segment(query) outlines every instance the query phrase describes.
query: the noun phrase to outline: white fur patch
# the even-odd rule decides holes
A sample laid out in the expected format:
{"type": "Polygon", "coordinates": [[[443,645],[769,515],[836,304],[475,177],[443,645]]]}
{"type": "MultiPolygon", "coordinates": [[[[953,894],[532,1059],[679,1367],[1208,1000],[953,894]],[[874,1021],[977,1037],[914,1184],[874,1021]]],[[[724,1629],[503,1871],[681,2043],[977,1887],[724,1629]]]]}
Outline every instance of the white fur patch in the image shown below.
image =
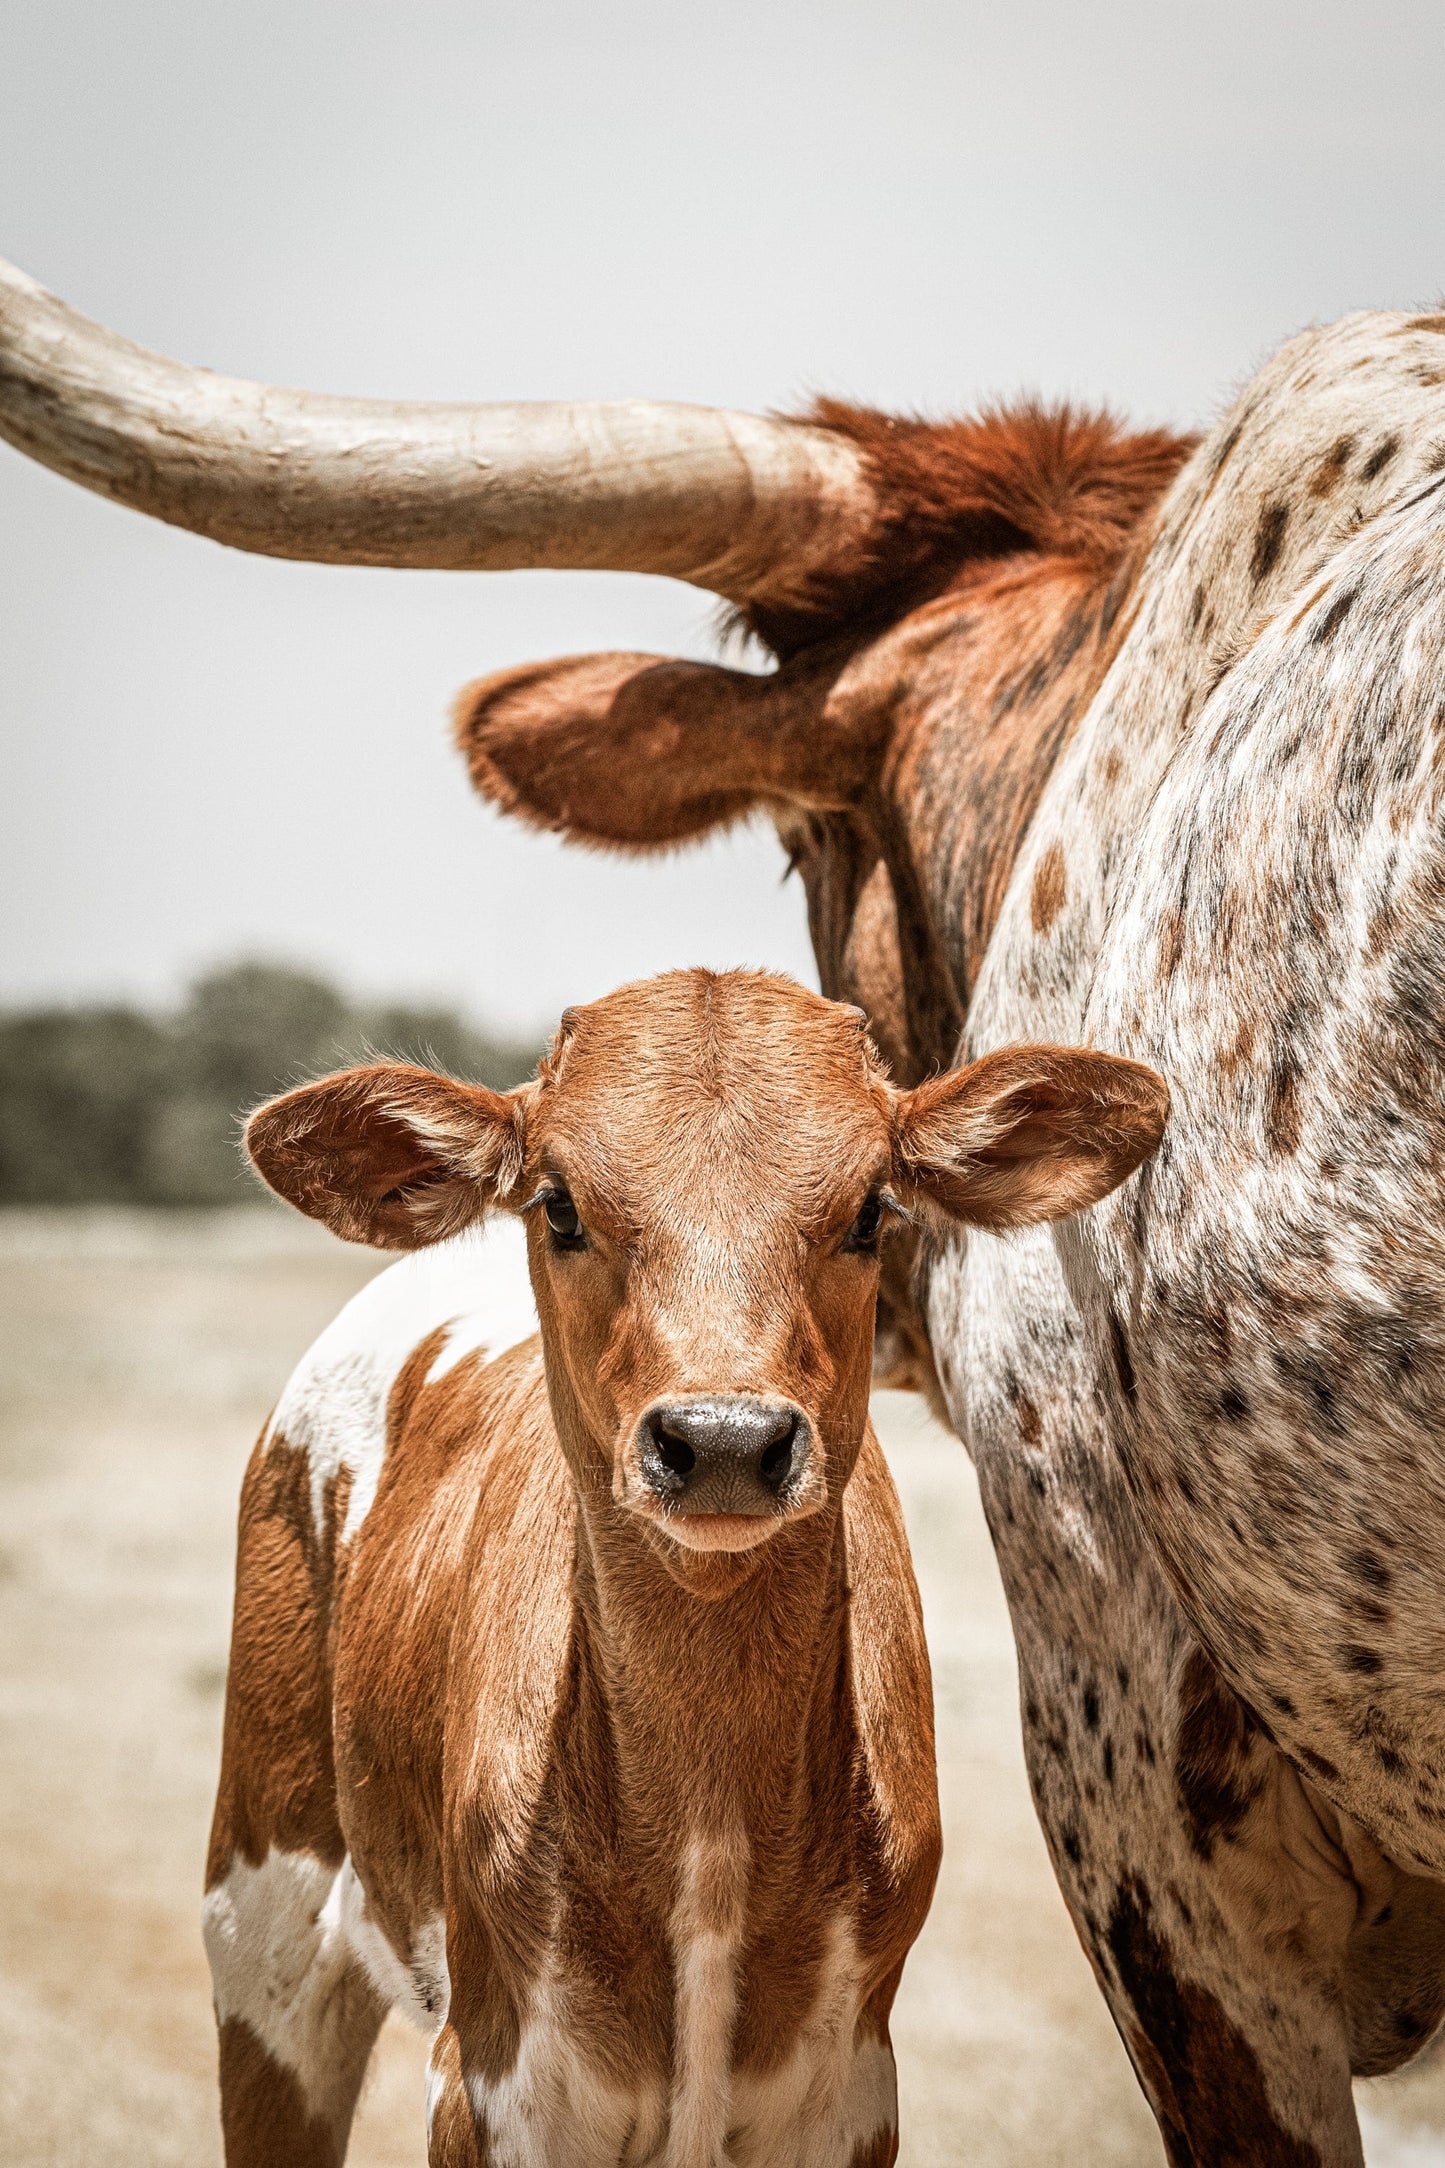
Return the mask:
{"type": "Polygon", "coordinates": [[[764,2078],[734,2073],[732,2066],[740,1929],[738,1857],[732,1846],[693,1841],[673,1922],[676,1973],[675,2056],[670,2089],[660,2081],[633,2092],[616,2088],[589,2059],[570,2009],[565,1977],[553,1972],[535,1989],[514,2067],[498,2084],[469,2079],[468,2094],[497,2168],[811,2168],[844,2168],[868,2141],[897,2124],[896,2083],[892,2050],[885,2042],[855,2038],[862,1979],[853,1931],[841,1917],[832,1924],[813,2009],[785,2061],[764,2078]]]}
{"type": "Polygon", "coordinates": [[[326,1906],[326,1918],[334,1922],[380,1997],[430,2037],[445,2024],[451,2002],[444,1919],[439,1915],[423,1923],[414,1934],[410,1951],[403,1960],[367,1911],[365,1893],[348,1856],[341,1867],[326,1906]]]}
{"type": "Polygon", "coordinates": [[[358,2056],[368,2051],[380,2018],[369,1982],[356,1961],[334,1900],[341,1877],[310,1853],[282,1853],[273,1847],[260,1867],[235,1860],[223,1881],[208,1891],[203,1904],[203,1936],[211,1972],[218,2023],[237,2018],[247,2026],[275,2062],[296,2075],[309,2113],[346,2125],[359,2079],[358,2056]]]}
{"type": "Polygon", "coordinates": [[[470,1353],[483,1350],[493,1358],[536,1333],[538,1324],[527,1268],[525,1233],[516,1219],[497,1215],[483,1226],[428,1249],[408,1254],[373,1280],[351,1300],[312,1345],[288,1381],[267,1428],[267,1444],[278,1438],[308,1454],[313,1515],[322,1528],[326,1490],[344,1468],[352,1480],[342,1539],[349,1540],[363,1522],[373,1500],[385,1454],[387,1405],[395,1382],[412,1350],[441,1325],[452,1328],[425,1381],[432,1384],[470,1353]]]}
{"type": "Polygon", "coordinates": [[[308,1853],[285,1853],[273,1847],[258,1868],[236,1859],[222,1882],[207,1893],[203,1906],[203,1936],[212,1975],[218,2022],[239,2018],[255,2034],[272,2059],[297,2076],[310,2112],[343,2124],[349,2119],[360,2067],[380,2021],[379,2005],[397,2007],[427,2034],[438,2032],[446,2018],[450,1996],[444,1922],[438,1917],[419,1928],[407,1959],[400,1958],[367,1912],[364,1892],[348,1857],[336,1872],[308,1853]]]}
{"type": "MultiPolygon", "coordinates": [[[[620,2087],[590,2059],[563,1973],[553,1967],[534,1987],[513,2068],[497,2083],[468,2077],[468,2097],[496,2168],[727,2168],[847,2168],[859,2147],[897,2123],[893,2054],[885,2042],[856,2040],[863,1981],[852,1927],[841,1918],[832,1922],[813,2008],[783,2064],[763,2078],[734,2073],[733,2050],[748,1857],[741,1839],[696,1835],[687,1848],[671,1924],[675,1987],[673,2070],[632,2090],[620,2087]]],[[[434,2080],[428,2102],[433,2114],[441,2083],[434,2080]]]]}
{"type": "Polygon", "coordinates": [[[667,2168],[724,2168],[731,2111],[732,2040],[736,2016],[737,1972],[748,1856],[744,1840],[695,1836],[684,1858],[681,1886],[671,1925],[675,1974],[675,2046],[667,2168]]]}
{"type": "Polygon", "coordinates": [[[732,2134],[727,2159],[739,2168],[837,2168],[880,2131],[894,2128],[897,2118],[896,2077],[892,2047],[876,2039],[856,2040],[861,1983],[856,1942],[850,1924],[839,1916],[832,1922],[814,2006],[788,2058],[766,2077],[735,2076],[733,2083],[732,2134]]]}
{"type": "Polygon", "coordinates": [[[494,2085],[470,2077],[467,2089],[473,2113],[487,2134],[487,2158],[494,2168],[596,2168],[599,2163],[617,2164],[617,2168],[661,2168],[665,2157],[660,2149],[666,2126],[666,2101],[661,2085],[640,2094],[615,2087],[584,2054],[569,2008],[565,1982],[553,1973],[537,1983],[512,2070],[494,2085]]]}

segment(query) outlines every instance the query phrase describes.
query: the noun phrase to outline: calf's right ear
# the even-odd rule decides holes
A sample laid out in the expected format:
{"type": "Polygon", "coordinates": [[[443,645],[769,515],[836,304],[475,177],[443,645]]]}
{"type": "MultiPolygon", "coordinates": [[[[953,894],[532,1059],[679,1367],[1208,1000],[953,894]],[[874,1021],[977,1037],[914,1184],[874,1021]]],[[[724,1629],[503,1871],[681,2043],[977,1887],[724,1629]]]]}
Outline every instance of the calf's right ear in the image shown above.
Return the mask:
{"type": "Polygon", "coordinates": [[[261,1106],[246,1124],[245,1145],[252,1162],[271,1189],[345,1239],[383,1248],[410,1249],[434,1243],[460,1231],[514,1191],[522,1166],[525,1089],[504,1095],[408,1065],[386,1064],[353,1069],[298,1088],[261,1106]]]}
{"type": "Polygon", "coordinates": [[[1062,1218],[1096,1203],[1123,1182],[1158,1146],[1169,1116],[1169,1093],[1162,1076],[1144,1064],[1087,1049],[1042,1045],[1005,1047],[898,1095],[893,1109],[895,1172],[900,1189],[964,1222],[1000,1231],[1062,1218]]]}

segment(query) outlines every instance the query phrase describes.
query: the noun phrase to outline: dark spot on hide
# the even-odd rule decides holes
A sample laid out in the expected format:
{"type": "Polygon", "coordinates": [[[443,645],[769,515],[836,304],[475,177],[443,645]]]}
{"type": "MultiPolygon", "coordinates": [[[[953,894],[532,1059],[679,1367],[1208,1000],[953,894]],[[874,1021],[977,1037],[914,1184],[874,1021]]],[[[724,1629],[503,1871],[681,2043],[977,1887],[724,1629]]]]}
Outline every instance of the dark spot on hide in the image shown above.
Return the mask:
{"type": "Polygon", "coordinates": [[[1072,1865],[1077,1869],[1082,1863],[1082,1849],[1080,1839],[1076,1828],[1070,1826],[1061,1833],[1061,1848],[1072,1865]]]}
{"type": "Polygon", "coordinates": [[[1137,1382],[1123,1325],[1115,1311],[1111,1307],[1108,1313],[1109,1328],[1120,1389],[1126,1401],[1133,1405],[1137,1396],[1137,1382]]]}
{"type": "Polygon", "coordinates": [[[1391,435],[1382,440],[1361,468],[1361,479],[1366,482],[1373,481],[1396,457],[1400,448],[1398,437],[1391,435]]]}
{"type": "Polygon", "coordinates": [[[1251,573],[1256,585],[1267,577],[1279,558],[1289,523],[1289,507],[1284,501],[1276,499],[1266,503],[1261,510],[1256,529],[1251,560],[1251,573]]]}
{"type": "Polygon", "coordinates": [[[1390,1588],[1393,1578],[1391,1568],[1376,1552],[1360,1549],[1350,1554],[1347,1563],[1350,1571],[1355,1578],[1378,1590],[1384,1591],[1390,1588]]]}
{"type": "Polygon", "coordinates": [[[1289,1695],[1282,1693],[1276,1692],[1271,1694],[1271,1700],[1278,1711],[1287,1717],[1293,1718],[1297,1713],[1296,1706],[1289,1695]]]}
{"type": "Polygon", "coordinates": [[[1115,1753],[1112,1739],[1106,1737],[1103,1747],[1103,1769],[1106,1781],[1112,1790],[1115,1783],[1115,1753]]]}
{"type": "Polygon", "coordinates": [[[1176,908],[1165,913],[1159,924],[1158,946],[1159,950],[1158,977],[1160,984],[1167,983],[1177,968],[1182,953],[1184,941],[1184,924],[1182,912],[1176,908]]]}
{"type": "Polygon", "coordinates": [[[1005,1377],[1005,1394],[1012,1408],[1020,1437],[1026,1444],[1035,1444],[1041,1439],[1043,1428],[1041,1416],[1035,1400],[1022,1386],[1016,1373],[1010,1370],[1005,1377]]]}
{"type": "Polygon", "coordinates": [[[1310,495],[1315,498],[1323,498],[1337,485],[1355,448],[1356,440],[1352,435],[1337,439],[1319,463],[1310,486],[1310,495]]]}
{"type": "Polygon", "coordinates": [[[1237,445],[1243,430],[1245,416],[1241,415],[1222,439],[1215,455],[1212,467],[1212,479],[1217,477],[1233,452],[1237,445]]]}
{"type": "Polygon", "coordinates": [[[1084,1718],[1087,1729],[1092,1733],[1097,1731],[1100,1718],[1100,1705],[1096,1684],[1091,1680],[1085,1684],[1082,1700],[1084,1718]]]}
{"type": "Polygon", "coordinates": [[[1274,1368],[1282,1379],[1288,1382],[1305,1401],[1310,1425],[1317,1435],[1339,1437],[1347,1428],[1339,1406],[1339,1396],[1323,1355],[1316,1349],[1285,1346],[1276,1349],[1273,1358],[1274,1368]]]}
{"type": "Polygon", "coordinates": [[[1245,1394],[1236,1385],[1228,1384],[1220,1391],[1218,1406],[1221,1417],[1230,1422],[1240,1422],[1249,1415],[1249,1403],[1245,1394]]]}
{"type": "Polygon", "coordinates": [[[1427,313],[1408,319],[1400,329],[1402,334],[1419,331],[1435,333],[1445,333],[1445,313],[1427,313]]]}
{"type": "Polygon", "coordinates": [[[1032,927],[1036,935],[1046,934],[1054,924],[1064,903],[1067,890],[1065,858],[1061,847],[1056,840],[1041,855],[1033,879],[1030,903],[1032,927]]]}
{"type": "Polygon", "coordinates": [[[1091,613],[1081,608],[1074,608],[1065,619],[1055,640],[1051,657],[1052,670],[1054,674],[1061,672],[1079,651],[1089,630],[1091,613]]]}
{"type": "Polygon", "coordinates": [[[1233,1837],[1259,1788],[1248,1766],[1253,1722],[1242,1704],[1221,1679],[1206,1656],[1197,1649],[1190,1653],[1180,1684],[1180,1721],[1176,1768],[1177,1789],[1195,1851],[1207,1861],[1217,1842],[1233,1837]]]}
{"type": "Polygon", "coordinates": [[[1154,1928],[1149,1893],[1131,1877],[1120,1886],[1110,1917],[1106,1944],[1120,1988],[1130,2008],[1121,2014],[1127,2044],[1157,2112],[1172,2168],[1315,2168],[1324,2168],[1318,2149],[1287,2131],[1276,2119],[1256,2052],[1217,1999],[1202,1987],[1179,1977],[1172,1952],[1154,1928]]]}
{"type": "Polygon", "coordinates": [[[1289,1157],[1296,1151],[1300,1138],[1299,1080],[1300,1074],[1298,1063],[1290,1051],[1282,1049],[1277,1053],[1269,1073],[1266,1086],[1265,1125],[1268,1148],[1279,1157],[1289,1157]]]}
{"type": "Polygon", "coordinates": [[[1347,1670],[1355,1674],[1374,1677],[1384,1670],[1384,1660],[1378,1652],[1360,1643],[1346,1643],[1340,1651],[1340,1661],[1347,1670]]]}
{"type": "Polygon", "coordinates": [[[1098,632],[1101,640],[1106,639],[1112,630],[1123,602],[1133,582],[1133,568],[1126,559],[1115,574],[1106,592],[1099,611],[1098,632]]]}
{"type": "Polygon", "coordinates": [[[1326,1757],[1308,1748],[1301,1747],[1294,1750],[1297,1759],[1303,1762],[1313,1773],[1326,1782],[1338,1781],[1339,1773],[1337,1766],[1326,1757]]]}
{"type": "Polygon", "coordinates": [[[1317,647],[1327,643],[1350,612],[1358,599],[1358,589],[1345,589],[1335,597],[1312,630],[1310,636],[1311,644],[1317,647]]]}
{"type": "Polygon", "coordinates": [[[1218,1055],[1219,1065],[1225,1074],[1231,1075],[1248,1062],[1253,1052],[1255,1040],[1254,1027],[1248,1018],[1241,1020],[1233,1042],[1218,1055]]]}

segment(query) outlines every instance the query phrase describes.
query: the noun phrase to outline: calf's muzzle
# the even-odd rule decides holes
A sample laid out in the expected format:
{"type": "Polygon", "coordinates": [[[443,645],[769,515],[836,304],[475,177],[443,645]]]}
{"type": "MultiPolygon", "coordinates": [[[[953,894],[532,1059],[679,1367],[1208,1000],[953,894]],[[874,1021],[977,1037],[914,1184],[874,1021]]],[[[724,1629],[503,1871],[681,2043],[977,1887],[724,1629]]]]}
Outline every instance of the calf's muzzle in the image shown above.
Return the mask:
{"type": "Polygon", "coordinates": [[[648,1488],[673,1511],[691,1516],[777,1516],[795,1494],[806,1469],[812,1447],[811,1424],[797,1403],[748,1395],[727,1395],[654,1403],[640,1418],[638,1442],[641,1471],[648,1488]]]}

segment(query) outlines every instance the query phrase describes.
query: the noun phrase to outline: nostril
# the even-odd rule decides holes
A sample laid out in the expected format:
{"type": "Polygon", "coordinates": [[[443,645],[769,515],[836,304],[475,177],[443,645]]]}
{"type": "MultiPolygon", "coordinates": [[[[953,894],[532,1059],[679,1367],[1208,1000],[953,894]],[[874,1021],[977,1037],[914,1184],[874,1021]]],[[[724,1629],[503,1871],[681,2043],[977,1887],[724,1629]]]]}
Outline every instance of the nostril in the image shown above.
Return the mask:
{"type": "Polygon", "coordinates": [[[673,1436],[659,1422],[654,1433],[657,1457],[669,1472],[681,1478],[691,1475],[696,1465],[695,1452],[682,1440],[673,1436]]]}
{"type": "Polygon", "coordinates": [[[758,1461],[758,1472],[766,1487],[775,1490],[780,1489],[791,1470],[795,1429],[791,1423],[787,1436],[774,1442],[764,1449],[758,1461]]]}

